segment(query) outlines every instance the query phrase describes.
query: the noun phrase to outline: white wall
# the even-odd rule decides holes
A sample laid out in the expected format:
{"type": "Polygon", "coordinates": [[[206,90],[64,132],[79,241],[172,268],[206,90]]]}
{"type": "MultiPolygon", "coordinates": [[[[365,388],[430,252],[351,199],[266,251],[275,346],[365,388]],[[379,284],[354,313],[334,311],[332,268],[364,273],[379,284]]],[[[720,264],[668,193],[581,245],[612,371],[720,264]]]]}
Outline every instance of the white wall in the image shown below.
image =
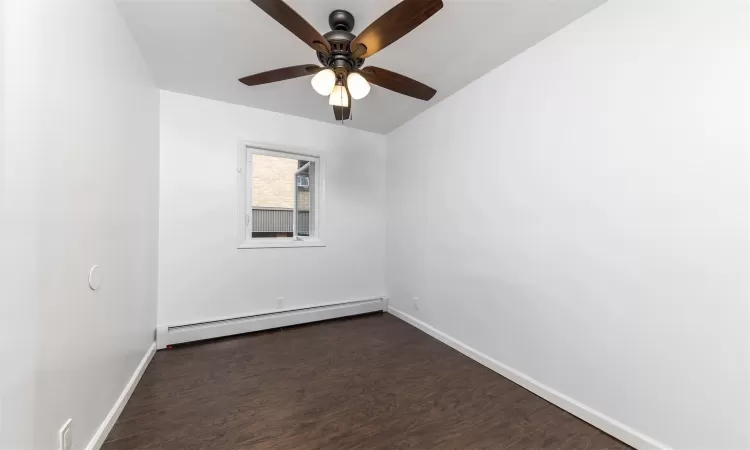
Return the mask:
{"type": "Polygon", "coordinates": [[[385,137],[349,128],[191,96],[161,91],[161,145],[159,265],[159,326],[165,326],[268,311],[277,308],[276,297],[284,297],[284,308],[369,298],[384,295],[385,211],[385,137]],[[325,248],[237,249],[237,147],[242,139],[299,152],[319,154],[325,171],[325,206],[322,217],[321,233],[325,248]]]}
{"type": "Polygon", "coordinates": [[[501,362],[654,439],[678,449],[750,449],[748,433],[748,2],[740,0],[612,0],[391,133],[387,142],[387,280],[391,304],[501,362]],[[417,311],[411,297],[419,297],[417,311]]]}
{"type": "Polygon", "coordinates": [[[10,152],[5,150],[19,138],[17,133],[8,132],[15,129],[15,123],[10,120],[20,105],[18,93],[9,88],[18,75],[8,70],[8,62],[17,60],[19,53],[11,51],[9,36],[17,36],[18,29],[24,24],[9,19],[20,3],[0,1],[0,345],[0,450],[32,449],[33,443],[35,363],[37,353],[36,314],[37,277],[33,263],[38,247],[31,232],[35,228],[28,212],[36,192],[25,187],[22,179],[29,174],[21,168],[30,167],[24,160],[30,155],[17,151],[10,152]]]}
{"type": "Polygon", "coordinates": [[[5,145],[3,221],[3,270],[0,339],[3,351],[2,439],[0,447],[18,450],[57,448],[57,431],[67,418],[73,418],[74,449],[83,449],[99,427],[153,341],[156,318],[158,211],[158,93],[136,46],[111,0],[8,0],[5,8],[5,145]],[[100,264],[103,282],[100,291],[91,291],[86,283],[90,266],[100,264]]]}

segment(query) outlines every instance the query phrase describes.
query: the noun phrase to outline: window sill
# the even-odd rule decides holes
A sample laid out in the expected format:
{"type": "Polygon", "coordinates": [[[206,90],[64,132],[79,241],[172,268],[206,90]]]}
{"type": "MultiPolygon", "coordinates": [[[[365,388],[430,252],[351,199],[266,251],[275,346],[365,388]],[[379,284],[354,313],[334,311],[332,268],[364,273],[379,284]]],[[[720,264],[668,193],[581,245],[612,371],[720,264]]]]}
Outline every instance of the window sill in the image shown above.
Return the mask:
{"type": "Polygon", "coordinates": [[[325,247],[326,245],[319,240],[316,239],[312,240],[302,240],[302,241],[287,239],[267,239],[255,238],[257,239],[247,240],[239,245],[237,249],[278,248],[290,248],[313,247],[325,247]]]}

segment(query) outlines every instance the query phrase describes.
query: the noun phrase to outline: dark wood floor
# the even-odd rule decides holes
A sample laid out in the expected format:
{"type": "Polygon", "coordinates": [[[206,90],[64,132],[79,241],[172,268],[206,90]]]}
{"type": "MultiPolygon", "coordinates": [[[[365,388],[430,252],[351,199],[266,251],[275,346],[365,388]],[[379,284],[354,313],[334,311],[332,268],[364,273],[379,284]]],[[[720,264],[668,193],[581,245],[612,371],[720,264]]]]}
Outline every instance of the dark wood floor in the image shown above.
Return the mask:
{"type": "Polygon", "coordinates": [[[629,449],[626,445],[511,382],[393,316],[379,314],[234,337],[158,351],[106,441],[102,450],[191,449],[402,449],[629,449]]]}

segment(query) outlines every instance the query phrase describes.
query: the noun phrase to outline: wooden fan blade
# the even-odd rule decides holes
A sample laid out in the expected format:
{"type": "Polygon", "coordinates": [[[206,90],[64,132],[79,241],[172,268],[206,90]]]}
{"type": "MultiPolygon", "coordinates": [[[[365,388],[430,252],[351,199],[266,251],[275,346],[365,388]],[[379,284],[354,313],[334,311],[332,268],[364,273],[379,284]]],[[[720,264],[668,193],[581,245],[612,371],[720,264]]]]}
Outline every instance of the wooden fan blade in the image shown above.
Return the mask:
{"type": "Polygon", "coordinates": [[[312,65],[298,65],[264,72],[244,77],[238,80],[241,82],[249,86],[253,86],[281,81],[315,74],[324,68],[312,65]]]}
{"type": "Polygon", "coordinates": [[[349,105],[348,107],[334,106],[333,107],[335,119],[338,121],[349,120],[351,116],[352,97],[346,89],[349,105]]]}
{"type": "Polygon", "coordinates": [[[316,51],[326,54],[330,54],[331,50],[329,42],[313,27],[295,11],[282,0],[250,0],[256,5],[270,16],[316,51]]]}
{"type": "Polygon", "coordinates": [[[443,0],[404,0],[377,19],[359,34],[350,44],[350,50],[361,58],[369,57],[391,44],[410,32],[428,19],[443,7],[443,0]],[[367,49],[363,52],[358,47],[363,44],[367,49]]]}
{"type": "Polygon", "coordinates": [[[429,100],[436,94],[436,90],[424,84],[400,74],[376,67],[368,66],[358,72],[369,82],[395,92],[425,101],[429,100]]]}
{"type": "Polygon", "coordinates": [[[351,108],[347,107],[333,106],[334,114],[335,118],[337,121],[348,120],[350,117],[351,108]]]}

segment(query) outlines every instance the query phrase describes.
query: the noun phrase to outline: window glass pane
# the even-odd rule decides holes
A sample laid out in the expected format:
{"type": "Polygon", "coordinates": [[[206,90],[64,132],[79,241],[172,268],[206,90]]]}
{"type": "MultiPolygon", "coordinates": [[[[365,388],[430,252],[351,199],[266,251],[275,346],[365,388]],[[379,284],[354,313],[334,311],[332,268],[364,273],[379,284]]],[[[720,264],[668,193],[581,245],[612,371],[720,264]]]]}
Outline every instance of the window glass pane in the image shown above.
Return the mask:
{"type": "Polygon", "coordinates": [[[297,204],[297,235],[301,237],[306,237],[315,236],[313,211],[314,193],[314,172],[315,174],[314,162],[300,161],[300,167],[306,167],[297,173],[296,180],[296,190],[295,192],[297,204]]]}
{"type": "Polygon", "coordinates": [[[252,154],[252,238],[289,238],[293,236],[293,220],[295,193],[294,175],[298,168],[301,160],[256,154],[252,154]]]}

